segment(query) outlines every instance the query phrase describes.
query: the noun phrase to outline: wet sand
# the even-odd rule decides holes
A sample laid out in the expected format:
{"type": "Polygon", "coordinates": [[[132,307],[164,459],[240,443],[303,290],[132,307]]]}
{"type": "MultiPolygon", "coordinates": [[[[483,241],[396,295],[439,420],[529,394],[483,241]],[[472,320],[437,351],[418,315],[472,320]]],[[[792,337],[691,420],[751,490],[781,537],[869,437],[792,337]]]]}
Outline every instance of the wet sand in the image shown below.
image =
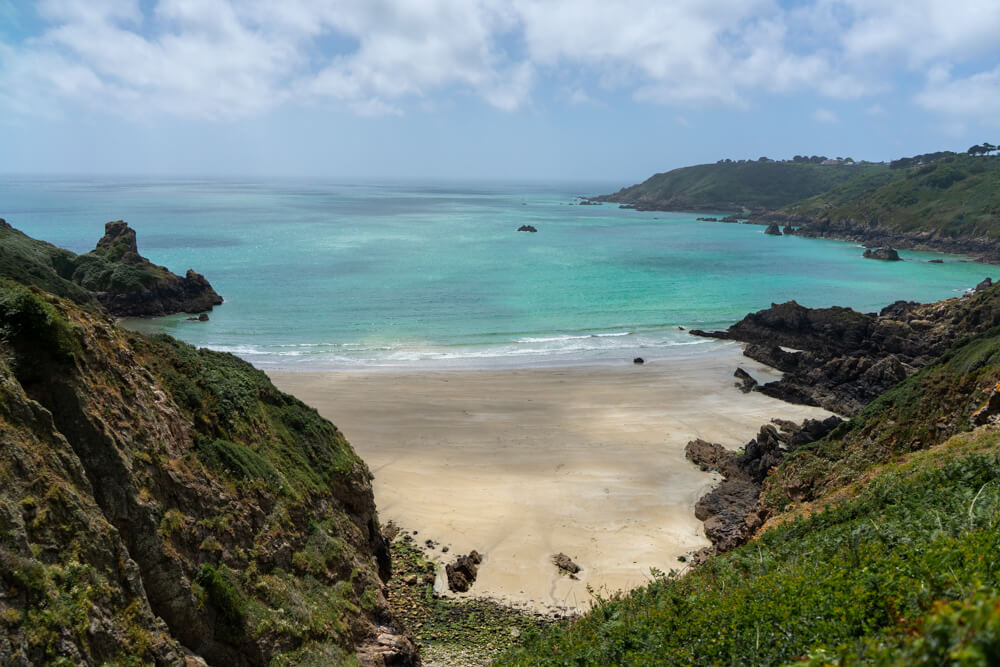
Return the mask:
{"type": "Polygon", "coordinates": [[[652,567],[664,571],[684,567],[678,558],[708,544],[692,505],[717,479],[684,460],[684,445],[695,436],[738,449],[772,416],[797,420],[828,415],[820,409],[790,405],[757,393],[743,394],[734,387],[733,371],[738,364],[765,382],[770,370],[742,356],[735,344],[712,354],[634,365],[479,371],[301,371],[269,373],[276,385],[315,407],[339,427],[373,471],[376,503],[383,523],[391,520],[413,532],[418,544],[430,539],[441,544],[430,553],[440,563],[476,548],[485,557],[472,593],[540,610],[589,608],[588,585],[603,595],[649,581],[652,567]],[[559,574],[550,557],[564,551],[583,568],[577,581],[559,574]]]}

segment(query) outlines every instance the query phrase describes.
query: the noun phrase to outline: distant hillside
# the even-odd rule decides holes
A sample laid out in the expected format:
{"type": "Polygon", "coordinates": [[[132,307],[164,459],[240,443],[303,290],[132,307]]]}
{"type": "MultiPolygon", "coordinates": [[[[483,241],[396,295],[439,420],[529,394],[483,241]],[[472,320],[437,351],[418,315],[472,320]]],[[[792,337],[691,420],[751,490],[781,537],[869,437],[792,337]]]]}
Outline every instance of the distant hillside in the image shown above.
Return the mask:
{"type": "Polygon", "coordinates": [[[640,184],[625,188],[613,194],[599,196],[596,200],[630,205],[643,210],[699,211],[704,210],[719,211],[775,209],[824,192],[860,177],[868,177],[889,172],[888,166],[881,164],[855,163],[823,164],[812,162],[776,161],[736,162],[725,161],[714,164],[706,164],[681,168],[655,175],[640,184]]]}
{"type": "Polygon", "coordinates": [[[965,154],[946,154],[937,160],[906,167],[871,173],[785,207],[766,220],[803,225],[800,234],[852,239],[874,244],[914,247],[924,246],[959,252],[984,253],[995,258],[1000,257],[996,249],[1000,238],[1000,156],[972,156],[965,154]]]}

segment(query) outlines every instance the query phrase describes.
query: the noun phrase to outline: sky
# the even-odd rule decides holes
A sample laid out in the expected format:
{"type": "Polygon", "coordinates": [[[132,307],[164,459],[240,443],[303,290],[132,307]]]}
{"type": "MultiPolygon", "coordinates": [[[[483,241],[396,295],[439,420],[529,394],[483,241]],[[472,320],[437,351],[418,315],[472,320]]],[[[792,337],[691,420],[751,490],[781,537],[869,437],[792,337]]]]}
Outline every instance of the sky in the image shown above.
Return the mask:
{"type": "Polygon", "coordinates": [[[349,180],[473,180],[635,183],[658,171],[721,159],[790,158],[797,154],[881,160],[939,150],[963,150],[980,141],[1000,142],[1000,0],[977,0],[251,0],[0,0],[0,173],[306,178],[349,180]]]}

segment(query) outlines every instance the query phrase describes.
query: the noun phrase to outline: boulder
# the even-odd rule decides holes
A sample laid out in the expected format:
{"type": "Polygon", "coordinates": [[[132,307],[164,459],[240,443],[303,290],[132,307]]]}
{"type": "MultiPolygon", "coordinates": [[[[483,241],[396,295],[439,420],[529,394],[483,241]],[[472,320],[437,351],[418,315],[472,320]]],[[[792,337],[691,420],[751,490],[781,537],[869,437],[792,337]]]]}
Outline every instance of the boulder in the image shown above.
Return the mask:
{"type": "Polygon", "coordinates": [[[516,230],[519,232],[527,232],[534,233],[538,231],[534,226],[530,225],[522,225],[516,230]]]}
{"type": "Polygon", "coordinates": [[[637,357],[633,359],[633,363],[637,365],[641,365],[645,363],[643,358],[641,357],[637,357]]]}
{"type": "Polygon", "coordinates": [[[576,574],[580,572],[582,568],[578,565],[568,556],[561,552],[552,556],[552,562],[559,570],[561,574],[567,574],[574,578],[576,574]]]}
{"type": "Polygon", "coordinates": [[[778,224],[776,223],[772,223],[765,229],[764,233],[768,235],[781,236],[782,233],[778,224]]]}
{"type": "Polygon", "coordinates": [[[455,592],[467,592],[474,583],[478,573],[478,566],[482,561],[482,557],[477,551],[473,550],[467,555],[459,555],[454,562],[446,565],[446,573],[449,589],[455,592]]]}
{"type": "Polygon", "coordinates": [[[739,380],[734,385],[744,393],[748,393],[752,391],[757,387],[758,383],[748,372],[743,369],[738,367],[733,375],[739,380]]]}
{"type": "Polygon", "coordinates": [[[886,261],[902,261],[896,250],[890,247],[882,247],[880,248],[866,248],[863,254],[864,258],[874,259],[886,261]]]}

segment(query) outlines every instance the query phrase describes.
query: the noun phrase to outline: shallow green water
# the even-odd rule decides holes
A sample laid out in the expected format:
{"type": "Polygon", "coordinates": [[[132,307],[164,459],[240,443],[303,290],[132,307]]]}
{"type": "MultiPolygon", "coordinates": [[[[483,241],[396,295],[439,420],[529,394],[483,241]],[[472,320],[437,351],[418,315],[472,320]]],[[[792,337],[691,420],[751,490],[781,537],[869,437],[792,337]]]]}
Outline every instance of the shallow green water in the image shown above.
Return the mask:
{"type": "Polygon", "coordinates": [[[179,273],[191,267],[206,275],[227,301],[203,324],[178,316],[132,324],[146,330],[164,331],[198,345],[234,352],[263,367],[361,367],[384,366],[486,367],[591,362],[623,363],[638,355],[649,359],[708,352],[718,343],[692,337],[677,328],[719,328],[771,303],[794,299],[808,306],[847,305],[870,312],[899,299],[927,301],[954,296],[979,282],[992,268],[941,255],[902,252],[905,262],[889,263],[862,259],[858,246],[835,241],[765,236],[759,226],[695,222],[695,214],[639,212],[612,206],[577,206],[574,195],[614,191],[622,184],[499,186],[344,185],[302,182],[250,183],[223,181],[16,179],[0,179],[0,216],[28,234],[80,252],[93,248],[107,220],[124,218],[137,230],[141,253],[179,273]],[[536,226],[538,234],[515,232],[522,223],[536,226]],[[944,265],[925,262],[943,256],[944,265]]]}

